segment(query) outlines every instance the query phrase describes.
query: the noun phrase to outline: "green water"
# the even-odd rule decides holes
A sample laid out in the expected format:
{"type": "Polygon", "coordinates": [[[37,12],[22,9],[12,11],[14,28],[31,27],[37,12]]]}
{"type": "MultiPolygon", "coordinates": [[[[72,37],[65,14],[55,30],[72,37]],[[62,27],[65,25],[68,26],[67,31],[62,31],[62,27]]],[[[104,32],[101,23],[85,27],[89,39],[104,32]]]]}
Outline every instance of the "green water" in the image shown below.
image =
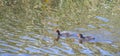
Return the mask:
{"type": "Polygon", "coordinates": [[[68,56],[72,55],[85,56],[97,56],[106,55],[111,56],[111,55],[115,56],[119,56],[120,54],[120,48],[119,50],[120,44],[119,45],[120,39],[120,22],[119,24],[120,19],[118,18],[120,18],[119,13],[120,15],[120,2],[119,0],[113,1],[113,0],[99,1],[95,0],[93,1],[87,0],[89,1],[81,1],[83,0],[77,1],[68,0],[62,1],[64,0],[50,2],[53,0],[46,2],[44,2],[40,0],[34,0],[36,1],[28,0],[10,0],[12,1],[6,0],[0,0],[0,55],[20,55],[20,56],[24,55],[28,56],[33,55],[39,56],[39,55],[43,56],[62,55],[66,55],[68,56]],[[83,33],[85,35],[91,35],[95,37],[97,42],[93,43],[86,42],[82,44],[78,43],[74,43],[74,39],[68,39],[70,38],[64,39],[59,39],[61,40],[57,42],[53,40],[57,37],[56,36],[55,29],[59,29],[62,31],[70,31],[79,33],[83,33]],[[108,43],[111,42],[113,43],[108,43]]]}

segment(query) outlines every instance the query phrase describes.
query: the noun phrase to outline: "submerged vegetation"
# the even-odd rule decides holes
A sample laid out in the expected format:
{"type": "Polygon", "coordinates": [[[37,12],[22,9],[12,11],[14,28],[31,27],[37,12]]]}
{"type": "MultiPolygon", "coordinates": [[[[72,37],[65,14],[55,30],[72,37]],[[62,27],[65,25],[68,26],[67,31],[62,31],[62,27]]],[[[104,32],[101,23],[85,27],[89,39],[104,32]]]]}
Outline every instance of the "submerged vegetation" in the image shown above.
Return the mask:
{"type": "MultiPolygon", "coordinates": [[[[21,46],[17,46],[21,48],[21,50],[17,53],[26,53],[35,54],[24,50],[24,47],[29,47],[28,45],[32,45],[39,48],[42,46],[47,46],[50,44],[51,46],[51,43],[45,41],[39,38],[35,38],[36,34],[40,35],[44,35],[44,37],[45,37],[49,36],[52,40],[53,39],[55,38],[55,34],[51,32],[55,30],[54,29],[58,28],[62,30],[75,31],[83,33],[86,32],[86,31],[78,31],[78,30],[83,28],[87,29],[87,31],[91,31],[99,29],[103,29],[107,30],[111,32],[113,36],[117,36],[119,38],[114,38],[112,39],[120,40],[120,35],[119,37],[120,32],[119,27],[120,29],[120,22],[119,24],[120,19],[118,18],[120,18],[119,13],[120,15],[120,0],[0,0],[0,42],[1,40],[0,44],[2,41],[10,42],[7,40],[15,40],[24,43],[22,47],[21,46]],[[31,38],[39,39],[35,42],[31,42],[34,40],[24,40],[18,37],[24,36],[25,34],[31,38]],[[109,20],[108,22],[97,19],[96,19],[97,17],[95,16],[106,18],[109,20]],[[39,43],[35,43],[37,42],[41,42],[39,43]],[[41,44],[41,46],[38,45],[41,44]],[[27,46],[26,45],[27,43],[27,46]]],[[[96,50],[98,49],[93,47],[96,46],[108,51],[113,54],[117,53],[115,52],[120,52],[120,48],[119,50],[120,45],[119,42],[115,42],[115,45],[119,46],[116,49],[109,44],[103,43],[85,43],[84,46],[87,47],[94,52],[95,56],[100,55],[100,51],[96,50]]],[[[67,38],[69,39],[61,40],[60,43],[62,42],[62,41],[66,43],[71,47],[72,47],[77,55],[84,55],[86,56],[86,54],[80,53],[80,50],[82,50],[82,47],[81,47],[77,44],[70,43],[75,40],[67,38]]],[[[63,44],[58,44],[58,42],[55,42],[56,46],[55,44],[54,46],[62,47],[62,45],[63,44]]],[[[16,43],[10,43],[12,42],[8,43],[10,45],[16,46],[16,43]]],[[[8,48],[3,46],[0,46],[0,48],[8,48]]],[[[45,54],[47,56],[48,54],[49,53],[45,54]]],[[[5,52],[9,52],[11,51],[7,51],[5,52]]],[[[63,52],[63,54],[67,54],[63,52]]]]}
{"type": "MultiPolygon", "coordinates": [[[[119,6],[120,2],[119,0],[107,0],[103,1],[95,0],[74,0],[76,1],[70,0],[38,0],[0,0],[0,17],[1,25],[0,23],[1,28],[11,32],[15,32],[14,29],[16,29],[22,31],[29,31],[29,32],[33,31],[37,33],[44,34],[48,33],[45,31],[50,28],[50,29],[59,28],[63,30],[74,29],[72,28],[81,27],[87,27],[87,24],[92,24],[96,26],[100,23],[105,23],[100,21],[96,19],[95,20],[95,16],[102,16],[111,19],[115,20],[114,19],[119,21],[119,16],[116,16],[119,14],[120,10],[119,6]],[[115,17],[117,18],[112,18],[115,17]],[[53,22],[55,23],[52,23],[53,22]],[[56,25],[53,25],[54,24],[56,25]]],[[[115,24],[115,22],[112,22],[112,24],[115,24]]],[[[101,27],[96,27],[99,28],[101,27]]]]}

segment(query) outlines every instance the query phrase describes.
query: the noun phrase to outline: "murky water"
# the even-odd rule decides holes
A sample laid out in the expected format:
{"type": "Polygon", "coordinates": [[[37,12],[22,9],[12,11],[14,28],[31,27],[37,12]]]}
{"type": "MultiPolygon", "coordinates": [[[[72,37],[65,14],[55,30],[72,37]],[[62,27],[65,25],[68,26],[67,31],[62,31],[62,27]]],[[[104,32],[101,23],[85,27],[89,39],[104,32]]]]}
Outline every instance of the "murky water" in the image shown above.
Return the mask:
{"type": "MultiPolygon", "coordinates": [[[[72,55],[77,55],[94,56],[98,55],[103,56],[120,56],[120,50],[119,48],[120,46],[116,44],[115,43],[120,40],[120,38],[116,35],[114,35],[114,32],[106,30],[107,29],[102,29],[88,30],[84,28],[75,28],[70,32],[76,33],[74,32],[79,33],[83,33],[85,37],[86,36],[91,36],[95,37],[95,40],[90,42],[86,42],[82,44],[79,43],[77,39],[75,39],[77,41],[66,41],[66,38],[61,38],[59,42],[53,40],[57,37],[55,36],[57,36],[55,32],[53,31],[51,31],[47,30],[54,35],[54,37],[46,36],[38,34],[27,32],[29,33],[19,36],[20,35],[16,36],[15,35],[11,33],[7,33],[7,32],[2,36],[6,36],[5,38],[1,38],[0,41],[0,56],[33,56],[31,55],[38,56],[48,55],[51,56],[57,55],[61,56],[72,55]],[[80,32],[81,31],[83,32],[80,32]],[[30,36],[31,35],[33,36],[30,36]]],[[[105,22],[108,22],[109,20],[105,18],[99,17],[101,16],[96,16],[96,17],[105,22]]],[[[101,24],[98,26],[104,26],[109,27],[109,25],[105,24],[101,24]]],[[[88,27],[91,28],[97,28],[94,26],[89,24],[88,27]]],[[[74,39],[74,36],[72,39],[67,39],[70,40],[74,39]]]]}
{"type": "MultiPolygon", "coordinates": [[[[90,13],[93,15],[89,15],[89,13],[87,13],[88,17],[91,17],[88,19],[83,19],[87,17],[84,13],[86,13],[86,11],[84,12],[82,16],[81,17],[81,13],[79,17],[78,18],[80,19],[69,19],[65,17],[67,17],[64,13],[61,17],[66,18],[64,19],[62,19],[58,17],[58,19],[55,18],[51,16],[44,20],[43,21],[41,20],[43,24],[42,26],[37,24],[38,22],[33,24],[37,25],[38,26],[27,26],[22,28],[21,24],[26,22],[27,21],[23,22],[19,20],[14,20],[16,21],[14,22],[10,21],[11,20],[6,20],[7,24],[3,23],[5,22],[0,22],[0,56],[75,56],[73,55],[80,56],[120,56],[120,43],[119,45],[120,39],[120,31],[119,14],[117,17],[117,11],[116,14],[112,12],[112,15],[106,16],[105,15],[110,13],[103,14],[106,10],[102,12],[99,12],[102,14],[98,15],[100,14],[96,12],[95,16],[94,13],[90,13]],[[65,37],[61,37],[59,41],[55,41],[56,37],[57,39],[57,33],[53,30],[57,28],[59,28],[61,31],[66,32],[75,33],[73,34],[81,33],[85,36],[91,36],[95,38],[95,40],[92,40],[87,42],[79,43],[79,38],[76,36],[74,36],[70,38],[65,37]],[[35,31],[31,30],[33,27],[35,31]],[[14,23],[16,24],[14,26],[14,23]],[[36,27],[39,26],[41,27],[36,27]],[[110,16],[112,17],[108,17],[110,16]],[[17,23],[15,23],[16,22],[17,21],[17,23]],[[16,26],[17,25],[19,26],[16,26]],[[42,31],[39,31],[40,30],[42,31]],[[39,33],[40,32],[42,33],[39,33]]],[[[108,5],[103,4],[105,7],[105,9],[110,8],[106,6],[108,5]]],[[[75,18],[69,15],[67,15],[71,18],[75,18]]],[[[36,20],[37,22],[37,19],[35,19],[32,21],[36,20]]],[[[11,15],[7,16],[9,18],[10,16],[11,15]]],[[[95,10],[98,10],[96,9],[92,8],[95,10]]],[[[78,12],[80,12],[79,9],[78,12]]],[[[76,17],[78,16],[76,15],[75,15],[76,17]]],[[[32,17],[31,15],[30,19],[32,17]]],[[[31,22],[30,25],[32,25],[31,22]]],[[[101,9],[100,11],[102,11],[101,9]]],[[[29,25],[29,21],[28,24],[29,25]]],[[[118,9],[119,11],[119,8],[118,9]]]]}
{"type": "MultiPolygon", "coordinates": [[[[119,40],[118,36],[113,35],[113,33],[104,29],[99,29],[90,31],[84,28],[76,28],[72,30],[79,30],[75,32],[79,33],[77,32],[82,31],[83,31],[83,34],[86,35],[95,37],[94,43],[92,44],[88,43],[88,44],[85,43],[81,44],[77,41],[73,42],[67,41],[71,43],[72,44],[67,44],[65,40],[63,39],[59,40],[61,41],[55,42],[53,38],[57,38],[55,36],[53,37],[46,36],[33,33],[28,33],[26,34],[22,36],[15,36],[14,34],[10,33],[5,34],[4,36],[6,36],[5,38],[1,38],[0,43],[0,54],[1,52],[0,56],[17,56],[15,55],[20,56],[25,56],[34,55],[36,56],[51,55],[49,56],[58,55],[62,56],[67,55],[73,55],[79,53],[78,55],[81,54],[79,55],[95,56],[96,54],[102,56],[107,56],[105,55],[110,56],[119,55],[120,50],[116,50],[119,49],[119,46],[114,44],[114,42],[119,40]],[[114,50],[114,49],[117,51],[109,51],[103,48],[107,48],[110,49],[107,46],[107,45],[111,47],[112,49],[110,50],[114,50]],[[71,45],[77,45],[78,48],[71,47],[71,45]],[[28,35],[27,34],[31,34],[33,35],[32,37],[28,35]],[[101,45],[106,45],[105,47],[101,45]],[[95,48],[93,49],[90,48],[95,48]],[[76,51],[77,48],[77,53],[76,51]],[[80,47],[82,48],[79,48],[80,47]]],[[[96,28],[96,27],[92,25],[88,25],[89,28],[96,28]]],[[[55,35],[54,31],[49,32],[55,35]]],[[[101,26],[103,26],[102,24],[101,26]]]]}

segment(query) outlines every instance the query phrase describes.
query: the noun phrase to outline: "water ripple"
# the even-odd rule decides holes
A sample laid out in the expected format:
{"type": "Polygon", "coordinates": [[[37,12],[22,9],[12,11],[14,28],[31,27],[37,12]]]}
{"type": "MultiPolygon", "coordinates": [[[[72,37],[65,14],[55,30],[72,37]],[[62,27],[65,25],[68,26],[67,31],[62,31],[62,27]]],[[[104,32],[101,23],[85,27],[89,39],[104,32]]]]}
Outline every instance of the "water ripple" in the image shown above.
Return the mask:
{"type": "Polygon", "coordinates": [[[95,46],[96,50],[97,48],[101,54],[101,56],[114,56],[111,54],[107,51],[102,49],[102,48],[95,46]]]}
{"type": "Polygon", "coordinates": [[[108,22],[109,20],[109,19],[99,16],[94,17],[96,18],[103,21],[104,22],[108,22]]]}

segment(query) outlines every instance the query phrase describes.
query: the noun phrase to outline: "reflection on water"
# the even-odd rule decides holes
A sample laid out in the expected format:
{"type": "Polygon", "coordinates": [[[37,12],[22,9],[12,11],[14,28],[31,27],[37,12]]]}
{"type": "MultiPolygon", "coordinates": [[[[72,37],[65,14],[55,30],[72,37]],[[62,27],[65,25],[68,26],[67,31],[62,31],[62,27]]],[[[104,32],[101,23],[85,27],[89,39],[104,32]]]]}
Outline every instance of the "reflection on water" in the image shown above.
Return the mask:
{"type": "Polygon", "coordinates": [[[109,19],[99,16],[96,16],[96,18],[104,22],[109,22],[109,19]]]}
{"type": "MultiPolygon", "coordinates": [[[[120,40],[119,36],[118,36],[113,33],[115,32],[109,31],[103,28],[97,29],[97,26],[93,24],[86,24],[87,26],[87,28],[81,27],[83,28],[77,27],[72,30],[67,32],[70,32],[71,34],[74,33],[73,36],[75,33],[75,36],[70,38],[74,39],[74,41],[71,41],[68,37],[68,40],[66,40],[67,38],[65,37],[61,38],[59,42],[53,40],[56,38],[56,33],[52,30],[51,29],[53,28],[49,27],[48,28],[47,32],[53,35],[51,36],[43,35],[32,32],[26,32],[22,35],[14,33],[8,32],[6,29],[4,32],[4,29],[0,29],[0,33],[2,33],[2,36],[6,38],[2,38],[1,36],[0,43],[0,56],[33,56],[31,55],[38,56],[46,56],[44,55],[54,56],[58,55],[59,56],[76,55],[81,55],[94,56],[98,55],[97,56],[101,55],[99,56],[115,56],[113,55],[117,54],[117,56],[120,56],[120,45],[115,43],[120,40]],[[79,43],[78,36],[77,38],[76,33],[81,33],[85,36],[92,36],[96,39],[91,41],[87,42],[82,43],[84,44],[79,43]],[[88,30],[91,28],[95,30],[88,30]],[[87,29],[88,27],[89,29],[87,29]],[[76,32],[73,32],[74,31],[76,32]]],[[[107,27],[111,29],[113,29],[113,26],[106,24],[104,24],[110,21],[109,20],[109,19],[99,16],[94,17],[96,18],[104,22],[106,22],[104,23],[98,24],[99,27],[107,27]]],[[[51,26],[52,26],[56,27],[60,25],[58,25],[54,23],[50,22],[46,23],[51,26]]],[[[67,22],[68,25],[71,25],[71,23],[67,22]]],[[[16,30],[16,32],[22,32],[17,30],[16,30]]],[[[119,31],[118,35],[120,34],[120,32],[119,31]]],[[[65,32],[67,31],[62,31],[65,32]]]]}
{"type": "Polygon", "coordinates": [[[94,52],[87,48],[85,49],[80,50],[80,52],[85,54],[89,56],[95,56],[93,55],[94,53],[94,52]]]}
{"type": "Polygon", "coordinates": [[[99,47],[95,46],[96,49],[98,49],[101,55],[102,56],[115,56],[111,54],[107,51],[105,50],[104,50],[99,47]]]}
{"type": "Polygon", "coordinates": [[[96,27],[90,24],[87,26],[90,28],[96,28],[96,27]]]}
{"type": "Polygon", "coordinates": [[[86,31],[88,29],[82,28],[75,28],[76,31],[86,31]]]}
{"type": "Polygon", "coordinates": [[[107,28],[112,28],[114,27],[106,24],[101,24],[98,26],[109,27],[107,28]]]}
{"type": "MultiPolygon", "coordinates": [[[[112,51],[103,50],[101,47],[97,46],[93,46],[98,42],[106,44],[111,44],[109,45],[115,49],[118,49],[118,46],[113,44],[114,40],[112,39],[116,37],[111,35],[113,34],[112,33],[106,30],[102,29],[96,31],[94,30],[95,31],[90,31],[84,32],[84,35],[88,35],[96,37],[95,38],[95,40],[93,44],[90,44],[90,45],[94,45],[89,48],[89,47],[89,43],[86,47],[83,42],[83,44],[80,44],[77,39],[74,39],[77,41],[73,42],[72,41],[70,45],[69,43],[68,45],[66,42],[62,41],[63,39],[61,41],[55,42],[54,41],[52,38],[53,37],[43,36],[45,35],[40,35],[32,33],[33,34],[35,35],[32,37],[28,36],[30,35],[20,36],[16,38],[17,39],[11,37],[11,39],[4,40],[0,40],[0,53],[4,53],[2,54],[0,54],[0,56],[9,55],[9,56],[13,56],[17,55],[19,56],[26,55],[26,56],[28,55],[29,56],[29,54],[34,54],[49,55],[47,54],[52,55],[60,55],[62,56],[67,55],[71,55],[76,54],[76,51],[72,48],[74,47],[71,47],[71,45],[72,43],[72,45],[79,45],[77,46],[82,48],[75,48],[79,51],[77,53],[81,53],[84,55],[93,56],[95,56],[93,55],[97,53],[96,52],[95,52],[91,49],[90,48],[97,48],[95,49],[99,51],[98,53],[100,53],[100,55],[105,56],[105,55],[112,56],[114,55],[110,53],[112,51]],[[11,53],[20,53],[18,54],[9,54],[11,53]],[[56,43],[58,44],[55,44],[56,43]]],[[[76,30],[82,31],[82,29],[84,30],[86,29],[80,28],[76,28],[76,30]]],[[[105,48],[107,48],[106,46],[105,48]]]]}
{"type": "Polygon", "coordinates": [[[119,0],[111,0],[101,1],[96,0],[95,3],[93,0],[85,1],[80,1],[80,3],[79,4],[78,0],[75,1],[71,0],[67,0],[66,2],[62,2],[65,0],[55,1],[48,1],[46,0],[45,3],[40,3],[43,1],[35,1],[29,0],[25,1],[25,0],[20,1],[10,0],[12,1],[6,0],[0,0],[0,56],[120,56],[120,25],[119,27],[120,23],[119,24],[120,19],[118,18],[120,18],[119,14],[120,12],[119,0]],[[82,43],[84,44],[79,43],[78,37],[74,36],[70,38],[65,38],[67,37],[60,38],[60,41],[54,41],[54,40],[57,36],[56,32],[54,32],[54,28],[55,29],[58,28],[65,32],[67,32],[63,30],[66,30],[70,32],[71,33],[75,33],[75,35],[77,35],[76,33],[81,33],[85,36],[92,36],[96,39],[86,42],[82,43]],[[18,4],[15,3],[17,2],[18,4]],[[22,3],[23,5],[20,4],[22,3]]]}

